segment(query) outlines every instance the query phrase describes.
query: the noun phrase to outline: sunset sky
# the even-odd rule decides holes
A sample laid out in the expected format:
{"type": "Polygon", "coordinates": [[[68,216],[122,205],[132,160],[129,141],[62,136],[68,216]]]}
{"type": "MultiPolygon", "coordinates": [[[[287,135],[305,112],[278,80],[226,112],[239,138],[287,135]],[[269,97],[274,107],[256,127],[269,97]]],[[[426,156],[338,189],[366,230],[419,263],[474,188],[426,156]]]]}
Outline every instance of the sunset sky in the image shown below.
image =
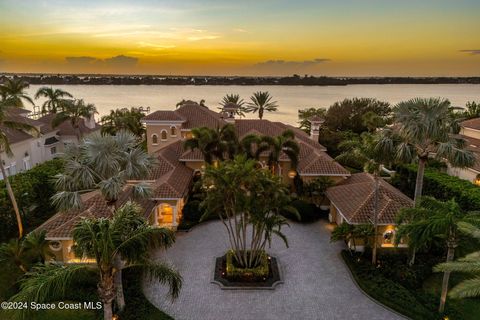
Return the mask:
{"type": "Polygon", "coordinates": [[[151,74],[182,75],[278,75],[305,74],[339,76],[480,76],[480,0],[337,0],[333,1],[309,0],[247,0],[157,1],[149,0],[127,1],[96,1],[90,0],[66,1],[0,0],[0,72],[85,73],[151,74]]]}

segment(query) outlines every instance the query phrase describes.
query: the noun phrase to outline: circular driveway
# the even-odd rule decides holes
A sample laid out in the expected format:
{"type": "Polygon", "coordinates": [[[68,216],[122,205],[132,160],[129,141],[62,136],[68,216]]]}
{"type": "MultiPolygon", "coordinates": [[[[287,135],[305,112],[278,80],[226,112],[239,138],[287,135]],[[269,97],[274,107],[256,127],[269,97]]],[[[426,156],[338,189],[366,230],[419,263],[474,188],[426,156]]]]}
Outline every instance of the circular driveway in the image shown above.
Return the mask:
{"type": "Polygon", "coordinates": [[[198,226],[188,233],[177,233],[177,240],[173,247],[165,251],[155,253],[154,257],[171,263],[179,270],[184,280],[179,298],[172,303],[166,295],[168,289],[158,283],[144,283],[144,293],[155,306],[169,314],[176,320],[193,319],[221,320],[226,319],[244,320],[279,319],[363,319],[367,320],[404,319],[372,301],[361,292],[352,281],[347,269],[339,255],[343,243],[329,243],[330,232],[327,223],[323,221],[310,224],[291,223],[290,227],[283,230],[288,239],[290,248],[286,248],[281,239],[275,239],[267,252],[277,257],[283,273],[284,283],[279,285],[273,290],[221,290],[219,286],[211,283],[214,265],[214,258],[223,255],[228,248],[226,231],[220,221],[211,221],[198,226]]]}

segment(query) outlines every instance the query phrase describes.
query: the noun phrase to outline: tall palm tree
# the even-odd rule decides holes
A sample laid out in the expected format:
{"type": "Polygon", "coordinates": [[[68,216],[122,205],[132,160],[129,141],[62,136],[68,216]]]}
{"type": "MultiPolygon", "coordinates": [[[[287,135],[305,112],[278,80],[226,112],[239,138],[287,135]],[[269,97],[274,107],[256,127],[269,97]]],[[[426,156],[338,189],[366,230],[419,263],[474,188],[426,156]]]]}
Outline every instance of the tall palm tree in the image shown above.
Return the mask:
{"type": "Polygon", "coordinates": [[[52,125],[54,128],[66,121],[70,121],[71,124],[76,132],[76,136],[79,142],[80,142],[83,137],[83,134],[80,128],[80,124],[83,119],[90,119],[98,112],[93,104],[85,104],[81,98],[80,100],[75,100],[65,101],[65,103],[62,103],[63,107],[62,111],[56,114],[52,121],[52,125]]]}
{"type": "Polygon", "coordinates": [[[378,147],[385,153],[395,154],[398,161],[409,162],[418,159],[418,168],[415,189],[414,200],[417,205],[422,194],[424,171],[427,160],[432,156],[442,160],[446,159],[453,167],[463,167],[473,165],[475,158],[473,153],[466,148],[465,140],[457,136],[460,129],[457,121],[452,115],[450,101],[438,98],[431,98],[427,99],[415,98],[398,104],[393,108],[395,129],[384,129],[378,147]]]}
{"type": "Polygon", "coordinates": [[[245,106],[245,100],[241,99],[239,94],[226,94],[222,99],[220,103],[220,105],[223,107],[218,109],[223,109],[227,104],[232,103],[233,103],[238,106],[238,108],[235,112],[238,116],[243,117],[245,116],[245,109],[244,104],[245,106]]]}
{"type": "MultiPolygon", "coordinates": [[[[408,238],[410,243],[416,247],[424,246],[435,239],[444,239],[447,249],[447,255],[446,262],[452,262],[455,254],[455,249],[458,245],[459,237],[459,223],[464,222],[476,224],[480,224],[480,213],[476,212],[463,212],[459,205],[453,199],[445,202],[443,202],[431,197],[422,197],[418,207],[403,209],[399,219],[400,224],[396,233],[395,242],[398,244],[401,238],[408,238]],[[402,217],[409,217],[410,221],[404,221],[402,217]]],[[[442,284],[442,289],[439,308],[441,314],[444,310],[448,288],[450,273],[447,269],[444,273],[442,284]]]]}
{"type": "MultiPolygon", "coordinates": [[[[473,275],[475,277],[464,280],[449,291],[449,296],[453,298],[471,298],[480,297],[480,251],[476,251],[468,255],[453,262],[442,263],[434,267],[434,271],[441,272],[459,272],[473,275]]],[[[459,222],[458,227],[460,231],[472,237],[480,240],[480,228],[469,223],[459,222]]]]}
{"type": "Polygon", "coordinates": [[[229,123],[221,128],[213,129],[207,127],[193,128],[192,133],[193,137],[184,142],[184,148],[191,150],[198,149],[203,154],[205,162],[209,164],[213,163],[214,159],[220,160],[224,160],[226,154],[232,160],[238,150],[238,143],[234,126],[229,123]]]}
{"type": "Polygon", "coordinates": [[[170,290],[169,294],[173,299],[178,297],[182,283],[182,279],[179,273],[166,264],[152,261],[149,257],[149,252],[154,248],[169,248],[174,241],[174,233],[167,229],[150,226],[146,220],[142,218],[140,208],[133,203],[129,202],[117,210],[112,219],[83,219],[74,229],[73,237],[75,245],[74,249],[77,254],[83,254],[89,257],[95,258],[95,265],[83,264],[72,264],[68,265],[52,264],[40,265],[34,268],[22,282],[20,292],[13,297],[11,301],[34,301],[38,303],[43,303],[64,298],[69,290],[75,290],[71,286],[72,280],[82,272],[93,269],[98,273],[98,293],[103,306],[105,320],[111,320],[113,316],[113,304],[116,294],[115,274],[121,271],[116,267],[115,260],[119,257],[125,260],[122,270],[132,268],[139,269],[147,276],[169,286],[170,290]]]}
{"type": "MultiPolygon", "coordinates": [[[[129,180],[141,180],[148,177],[156,162],[154,158],[146,153],[142,148],[134,135],[126,131],[120,131],[114,136],[103,135],[96,133],[89,135],[81,146],[70,145],[63,154],[65,171],[55,176],[57,192],[52,198],[53,203],[61,210],[77,209],[82,207],[81,194],[99,190],[106,202],[114,208],[119,196],[129,180]]],[[[147,196],[150,190],[148,184],[140,183],[133,186],[135,195],[142,196],[147,196]]]]}
{"type": "Polygon", "coordinates": [[[292,170],[297,168],[298,162],[298,157],[300,150],[299,146],[295,140],[295,134],[290,130],[285,130],[281,135],[273,137],[267,136],[263,136],[258,147],[257,152],[259,154],[266,152],[268,153],[268,164],[272,171],[272,173],[278,173],[280,169],[280,158],[283,152],[289,159],[292,170]]]}
{"type": "Polygon", "coordinates": [[[11,201],[16,217],[19,233],[19,238],[23,237],[23,225],[18,205],[12,188],[2,160],[1,153],[4,152],[8,155],[12,155],[6,130],[17,130],[30,133],[38,131],[35,127],[17,117],[11,112],[11,108],[15,108],[18,106],[16,98],[10,96],[5,100],[0,100],[0,170],[7,189],[7,192],[11,201]]]}
{"type": "Polygon", "coordinates": [[[121,130],[127,130],[131,132],[138,137],[142,137],[145,131],[145,129],[140,120],[145,116],[145,113],[141,111],[137,108],[132,107],[130,110],[126,108],[121,109],[111,110],[109,115],[104,116],[101,118],[102,128],[101,130],[103,134],[108,134],[113,135],[117,132],[121,130]]]}
{"type": "Polygon", "coordinates": [[[258,112],[259,119],[263,119],[264,112],[272,112],[278,110],[278,106],[276,101],[272,101],[272,97],[268,91],[263,92],[259,91],[254,93],[251,97],[251,102],[247,103],[247,105],[244,110],[245,112],[250,113],[254,113],[258,112]]]}
{"type": "Polygon", "coordinates": [[[10,79],[6,78],[4,82],[0,84],[0,100],[9,100],[10,105],[13,106],[22,108],[25,106],[24,101],[34,105],[33,100],[27,95],[25,91],[29,86],[29,84],[23,80],[19,78],[10,79]]]}
{"type": "Polygon", "coordinates": [[[62,111],[65,103],[65,98],[74,98],[71,94],[61,89],[54,89],[51,87],[42,87],[35,93],[35,100],[41,97],[45,97],[46,99],[42,106],[41,112],[42,114],[51,113],[57,113],[59,110],[62,111]]]}
{"type": "Polygon", "coordinates": [[[378,136],[365,132],[361,134],[359,139],[355,138],[350,140],[346,140],[340,143],[339,148],[343,151],[340,155],[336,157],[336,161],[351,163],[351,162],[360,163],[363,165],[363,170],[366,172],[372,173],[374,177],[374,198],[373,215],[374,237],[372,256],[372,264],[376,264],[377,260],[377,248],[378,220],[379,198],[379,182],[382,165],[391,162],[393,159],[390,154],[382,152],[377,148],[378,136]]]}
{"type": "Polygon", "coordinates": [[[469,101],[468,103],[467,101],[463,114],[465,118],[470,119],[480,117],[480,102],[478,103],[474,101],[469,101]]]}

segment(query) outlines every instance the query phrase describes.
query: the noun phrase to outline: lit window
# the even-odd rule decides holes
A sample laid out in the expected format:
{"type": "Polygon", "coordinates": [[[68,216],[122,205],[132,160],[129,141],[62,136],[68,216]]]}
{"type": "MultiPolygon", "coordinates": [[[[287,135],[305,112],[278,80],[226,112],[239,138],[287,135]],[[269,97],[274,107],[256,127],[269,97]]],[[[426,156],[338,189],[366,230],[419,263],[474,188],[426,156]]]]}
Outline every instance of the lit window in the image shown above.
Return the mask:
{"type": "Polygon", "coordinates": [[[170,128],[171,134],[171,136],[175,137],[177,135],[177,131],[175,130],[177,130],[175,126],[173,126],[170,128]]]}
{"type": "Polygon", "coordinates": [[[158,144],[158,136],[155,134],[153,134],[152,137],[152,144],[158,144]]]}
{"type": "Polygon", "coordinates": [[[161,135],[161,140],[167,140],[167,132],[166,130],[162,130],[161,135]]]}
{"type": "Polygon", "coordinates": [[[394,234],[395,236],[394,230],[387,230],[383,235],[384,243],[387,244],[392,244],[394,239],[394,234]]]}

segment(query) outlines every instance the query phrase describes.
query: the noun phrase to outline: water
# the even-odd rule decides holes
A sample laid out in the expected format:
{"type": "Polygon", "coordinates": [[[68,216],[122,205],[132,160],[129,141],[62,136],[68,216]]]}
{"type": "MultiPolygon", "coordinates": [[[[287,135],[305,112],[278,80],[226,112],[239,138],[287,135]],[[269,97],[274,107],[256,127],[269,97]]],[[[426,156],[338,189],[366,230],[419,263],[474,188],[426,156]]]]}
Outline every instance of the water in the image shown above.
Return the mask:
{"type": "MultiPolygon", "coordinates": [[[[151,106],[151,111],[160,110],[174,110],[177,102],[183,99],[198,101],[204,98],[206,106],[215,111],[219,106],[219,102],[225,94],[232,93],[239,94],[246,102],[254,91],[269,91],[279,106],[279,111],[274,113],[267,113],[264,118],[294,125],[298,122],[297,111],[307,107],[328,107],[333,103],[347,98],[360,97],[371,97],[386,101],[392,104],[415,97],[440,97],[447,98],[456,106],[465,106],[466,101],[480,101],[480,85],[457,84],[437,85],[425,85],[421,84],[405,85],[393,85],[359,85],[337,86],[201,86],[166,86],[154,85],[150,86],[142,85],[134,86],[120,85],[116,86],[106,85],[58,85],[53,87],[68,91],[76,98],[82,98],[87,102],[95,104],[100,116],[108,113],[112,109],[123,107],[140,106],[151,106]]],[[[41,85],[32,85],[27,91],[32,98],[41,85]]],[[[40,106],[44,100],[40,99],[34,102],[40,106]]],[[[256,115],[248,115],[248,119],[256,115]]]]}

